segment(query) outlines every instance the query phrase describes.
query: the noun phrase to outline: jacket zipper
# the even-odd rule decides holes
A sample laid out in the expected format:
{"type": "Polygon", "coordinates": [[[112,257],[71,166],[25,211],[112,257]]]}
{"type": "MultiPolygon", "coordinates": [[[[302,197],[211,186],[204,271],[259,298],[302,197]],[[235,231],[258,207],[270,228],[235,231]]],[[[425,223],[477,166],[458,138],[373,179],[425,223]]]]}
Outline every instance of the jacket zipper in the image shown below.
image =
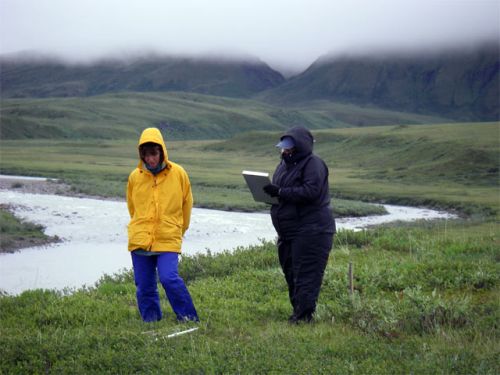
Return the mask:
{"type": "Polygon", "coordinates": [[[155,241],[155,235],[157,228],[158,224],[157,220],[158,216],[158,202],[155,196],[157,184],[157,177],[153,175],[153,196],[155,207],[155,214],[153,218],[154,222],[153,228],[152,231],[151,242],[149,247],[149,251],[152,251],[152,247],[155,241]]]}

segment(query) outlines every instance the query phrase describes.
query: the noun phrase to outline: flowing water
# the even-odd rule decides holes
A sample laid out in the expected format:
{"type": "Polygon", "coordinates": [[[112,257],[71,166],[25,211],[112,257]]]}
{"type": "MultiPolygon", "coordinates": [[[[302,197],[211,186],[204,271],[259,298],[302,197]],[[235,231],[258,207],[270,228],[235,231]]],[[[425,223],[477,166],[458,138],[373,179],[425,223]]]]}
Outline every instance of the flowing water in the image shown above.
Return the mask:
{"type": "MultiPolygon", "coordinates": [[[[79,288],[85,285],[91,286],[105,274],[113,274],[125,269],[131,269],[131,260],[127,248],[127,233],[126,228],[129,218],[125,202],[60,196],[56,195],[29,194],[8,190],[0,190],[0,204],[12,204],[16,216],[44,226],[46,234],[61,238],[62,242],[46,246],[29,248],[12,254],[0,254],[0,289],[10,294],[17,294],[25,290],[40,288],[49,289],[79,288]]],[[[258,244],[263,240],[273,240],[276,236],[268,213],[243,213],[194,208],[192,214],[192,220],[183,242],[183,254],[191,255],[209,251],[213,253],[258,244]]],[[[409,221],[423,219],[452,218],[451,214],[434,210],[399,206],[384,205],[388,212],[387,215],[337,219],[337,228],[358,230],[370,226],[395,221],[409,221]]]]}

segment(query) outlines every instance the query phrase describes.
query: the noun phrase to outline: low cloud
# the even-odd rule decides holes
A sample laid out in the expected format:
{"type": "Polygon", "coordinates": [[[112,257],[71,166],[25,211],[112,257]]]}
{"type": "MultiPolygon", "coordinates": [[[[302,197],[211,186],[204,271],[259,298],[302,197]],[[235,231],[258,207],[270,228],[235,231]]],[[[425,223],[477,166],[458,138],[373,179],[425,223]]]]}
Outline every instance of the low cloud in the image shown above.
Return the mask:
{"type": "Polygon", "coordinates": [[[300,71],[325,54],[359,53],[368,51],[417,50],[436,50],[447,47],[473,46],[488,40],[500,43],[500,1],[434,0],[355,0],[347,1],[325,0],[257,0],[250,2],[239,2],[231,0],[144,0],[140,1],[92,0],[77,2],[61,0],[0,0],[0,50],[2,54],[24,51],[33,51],[60,56],[72,61],[89,61],[112,56],[122,58],[149,53],[164,55],[195,55],[254,56],[280,70],[289,72],[300,71]]]}

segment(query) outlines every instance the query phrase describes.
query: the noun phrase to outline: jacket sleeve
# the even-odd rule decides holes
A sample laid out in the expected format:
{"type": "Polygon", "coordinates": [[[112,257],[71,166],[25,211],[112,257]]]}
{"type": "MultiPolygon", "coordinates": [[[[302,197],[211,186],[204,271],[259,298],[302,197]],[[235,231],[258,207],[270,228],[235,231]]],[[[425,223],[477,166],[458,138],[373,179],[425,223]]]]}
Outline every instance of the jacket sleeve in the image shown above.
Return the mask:
{"type": "Polygon", "coordinates": [[[301,186],[287,187],[280,188],[279,195],[280,200],[288,201],[297,203],[304,202],[310,202],[320,197],[322,188],[326,179],[328,178],[328,169],[321,159],[317,158],[312,158],[305,166],[303,170],[302,181],[301,186]]]}
{"type": "Polygon", "coordinates": [[[189,227],[193,203],[193,199],[190,181],[187,173],[184,174],[183,191],[183,204],[182,208],[183,212],[183,226],[182,230],[183,236],[189,227]]]}
{"type": "Polygon", "coordinates": [[[131,176],[129,176],[127,184],[127,195],[126,197],[127,201],[127,205],[130,217],[132,218],[134,214],[135,211],[134,204],[132,196],[133,185],[132,181],[131,176]]]}

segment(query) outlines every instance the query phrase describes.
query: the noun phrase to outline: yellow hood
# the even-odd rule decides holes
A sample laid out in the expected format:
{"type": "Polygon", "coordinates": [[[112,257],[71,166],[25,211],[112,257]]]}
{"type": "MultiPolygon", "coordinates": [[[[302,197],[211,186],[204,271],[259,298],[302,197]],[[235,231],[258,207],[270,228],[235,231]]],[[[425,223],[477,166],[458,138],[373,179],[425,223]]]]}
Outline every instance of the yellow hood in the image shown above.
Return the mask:
{"type": "Polygon", "coordinates": [[[168,160],[168,156],[167,149],[160,131],[156,128],[146,128],[142,133],[139,140],[138,146],[139,158],[139,163],[137,167],[142,168],[144,163],[140,157],[139,147],[143,144],[150,142],[158,144],[162,147],[163,152],[165,160],[164,161],[169,170],[171,166],[168,160]]]}

